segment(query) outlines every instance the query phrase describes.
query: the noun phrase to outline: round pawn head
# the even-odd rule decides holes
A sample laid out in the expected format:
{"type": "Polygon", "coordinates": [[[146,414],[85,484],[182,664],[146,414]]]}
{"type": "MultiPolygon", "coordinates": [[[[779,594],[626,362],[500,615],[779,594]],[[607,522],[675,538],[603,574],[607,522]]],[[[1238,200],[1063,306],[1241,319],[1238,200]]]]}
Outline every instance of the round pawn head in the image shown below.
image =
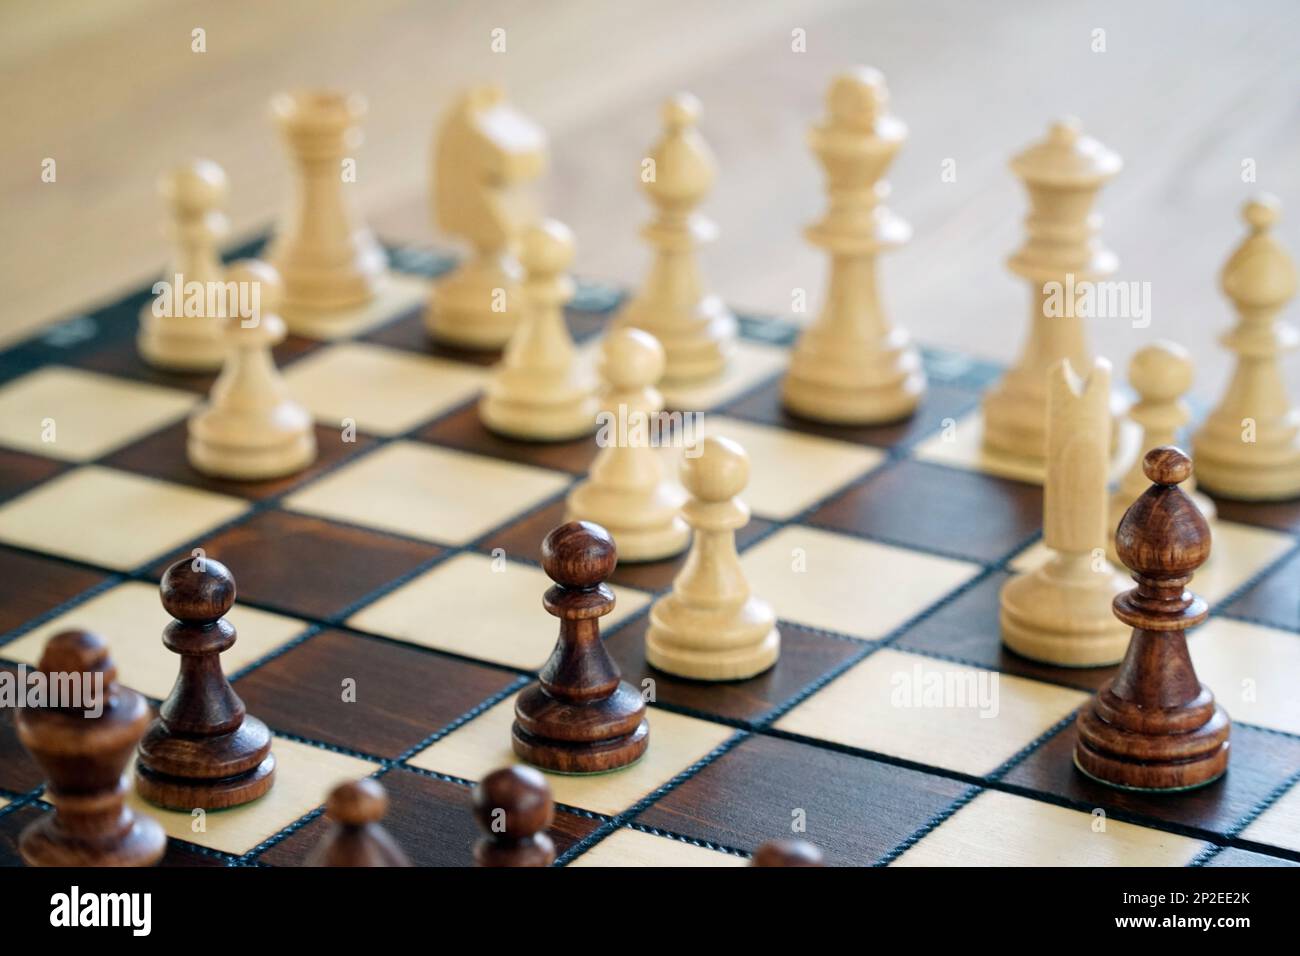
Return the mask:
{"type": "Polygon", "coordinates": [[[884,76],[878,69],[865,66],[859,66],[838,75],[833,79],[827,94],[826,103],[829,125],[868,132],[873,129],[877,119],[886,112],[889,97],[884,76]]]}
{"type": "Polygon", "coordinates": [[[1128,374],[1130,383],[1144,400],[1158,402],[1173,402],[1185,394],[1191,387],[1193,375],[1192,361],[1186,349],[1176,343],[1161,340],[1136,352],[1129,365],[1128,374]]]}
{"type": "Polygon", "coordinates": [[[681,481],[693,497],[703,502],[726,502],[738,496],[747,485],[749,476],[749,457],[739,444],[730,439],[716,436],[707,436],[699,445],[699,454],[693,457],[684,455],[681,467],[681,481]]]}
{"type": "Polygon", "coordinates": [[[536,276],[556,275],[565,272],[572,263],[574,256],[574,238],[572,232],[565,224],[553,219],[547,219],[526,229],[522,237],[520,251],[520,261],[529,275],[536,276]]]}
{"type": "Polygon", "coordinates": [[[656,385],[663,374],[666,360],[665,352],[658,339],[649,333],[633,328],[620,328],[609,333],[602,346],[602,374],[610,386],[619,389],[649,388],[656,385]]]}
{"type": "Polygon", "coordinates": [[[257,318],[278,313],[283,297],[283,283],[278,271],[270,263],[256,259],[244,259],[234,263],[226,270],[225,280],[228,285],[234,283],[237,289],[248,290],[243,292],[236,292],[237,299],[231,304],[229,315],[241,318],[257,318]],[[240,301],[256,307],[256,315],[244,315],[252,309],[240,308],[240,301]]]}
{"type": "Polygon", "coordinates": [[[107,646],[101,637],[89,631],[75,629],[57,633],[47,641],[38,664],[38,671],[47,674],[77,674],[103,672],[106,685],[116,680],[116,670],[107,646]]]}
{"type": "Polygon", "coordinates": [[[758,848],[751,862],[751,866],[758,867],[820,867],[824,865],[823,855],[819,849],[805,841],[794,839],[785,839],[766,842],[758,848]]]}
{"type": "Polygon", "coordinates": [[[545,573],[559,586],[575,590],[586,590],[594,588],[603,582],[612,574],[617,562],[616,546],[610,534],[598,524],[584,521],[574,521],[558,526],[547,535],[542,544],[542,562],[545,573]]]}
{"type": "Polygon", "coordinates": [[[1268,231],[1280,220],[1280,202],[1276,196],[1268,193],[1263,193],[1244,203],[1242,211],[1243,218],[1252,231],[1257,233],[1268,231]]]}
{"type": "Polygon", "coordinates": [[[165,200],[180,212],[197,213],[222,206],[228,194],[228,180],[222,168],[213,161],[202,159],[196,159],[165,174],[159,181],[159,191],[165,200]]]}
{"type": "Polygon", "coordinates": [[[554,812],[551,791],[543,775],[532,767],[513,766],[494,771],[486,776],[473,790],[472,799],[474,815],[483,832],[516,840],[531,837],[546,830],[551,824],[554,812]]]}
{"type": "Polygon", "coordinates": [[[343,826],[356,827],[379,823],[387,812],[388,800],[383,787],[373,779],[365,778],[360,780],[347,782],[338,785],[329,794],[325,807],[325,812],[329,818],[343,826]]]}
{"type": "Polygon", "coordinates": [[[669,98],[662,107],[662,119],[666,130],[671,134],[697,125],[702,113],[702,107],[698,98],[688,92],[680,92],[669,98]]]}
{"type": "Polygon", "coordinates": [[[161,581],[161,599],[165,610],[175,619],[197,623],[213,623],[228,613],[236,600],[236,585],[232,574],[224,564],[210,558],[183,558],[168,568],[161,581]]]}
{"type": "Polygon", "coordinates": [[[1127,510],[1116,531],[1116,551],[1126,567],[1147,577],[1166,578],[1190,574],[1209,558],[1211,539],[1210,529],[1200,509],[1177,485],[1192,476],[1192,460],[1181,450],[1170,445],[1150,450],[1143,459],[1144,474],[1153,483],[1127,510]]]}

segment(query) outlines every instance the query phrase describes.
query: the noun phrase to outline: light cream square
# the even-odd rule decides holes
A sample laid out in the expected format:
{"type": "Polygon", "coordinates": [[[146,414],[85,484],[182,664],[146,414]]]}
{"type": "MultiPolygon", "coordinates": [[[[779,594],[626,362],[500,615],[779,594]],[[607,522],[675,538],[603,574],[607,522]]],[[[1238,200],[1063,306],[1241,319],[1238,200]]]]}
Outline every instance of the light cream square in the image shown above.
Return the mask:
{"type": "Polygon", "coordinates": [[[870,655],[784,716],[776,725],[781,730],[939,767],[981,776],[990,773],[1088,699],[1084,692],[886,648],[870,655]]]}
{"type": "Polygon", "coordinates": [[[208,529],[231,520],[249,508],[247,501],[96,466],[85,466],[55,478],[0,507],[0,541],[125,571],[189,542],[208,529]]]}
{"type": "Polygon", "coordinates": [[[199,400],[190,393],[60,366],[49,366],[27,374],[0,388],[0,444],[47,457],[74,462],[90,461],[156,430],[186,414],[199,400]]]}
{"type": "Polygon", "coordinates": [[[1300,851],[1300,785],[1298,783],[1238,835],[1242,838],[1264,844],[1300,851]]]}
{"type": "MultiPolygon", "coordinates": [[[[1270,530],[1219,520],[1213,526],[1212,550],[1210,560],[1196,573],[1190,586],[1192,590],[1212,605],[1221,601],[1291,549],[1295,543],[1289,536],[1270,530]]],[[[1038,567],[1047,561],[1051,554],[1050,549],[1040,540],[1013,558],[1009,565],[1016,571],[1025,571],[1038,567]]],[[[1116,564],[1116,569],[1125,574],[1124,566],[1116,564]]]]}
{"type": "Polygon", "coordinates": [[[362,342],[348,342],[325,347],[289,367],[285,375],[294,396],[324,425],[341,429],[345,421],[352,421],[360,431],[385,436],[400,434],[473,397],[481,390],[486,374],[477,367],[362,342]]]}
{"type": "MultiPolygon", "coordinates": [[[[723,416],[704,415],[702,435],[727,437],[744,447],[750,459],[750,480],[741,497],[757,515],[778,520],[788,519],[878,466],[886,458],[885,453],[875,448],[807,435],[723,416]]],[[[661,449],[667,474],[677,481],[686,450],[679,447],[665,447],[661,449]]]]}
{"type": "Polygon", "coordinates": [[[332,473],[285,499],[290,509],[414,537],[454,545],[464,544],[563,490],[571,483],[570,475],[414,442],[394,442],[332,473]]]}
{"type": "Polygon", "coordinates": [[[341,310],[316,310],[285,308],[281,313],[290,330],[296,334],[321,340],[340,340],[354,337],[399,316],[413,307],[429,300],[432,283],[426,278],[390,270],[375,297],[367,303],[341,310]]]}
{"type": "Polygon", "coordinates": [[[143,801],[132,788],[129,803],[139,812],[147,813],[158,821],[170,837],[235,855],[242,855],[324,803],[329,791],[339,783],[368,776],[378,769],[377,765],[357,758],[276,736],[271,747],[277,762],[275,781],[270,791],[254,802],[230,809],[207,812],[198,817],[191,813],[161,809],[143,801]]]}
{"type": "MultiPolygon", "coordinates": [[[[35,666],[49,637],[67,629],[86,629],[105,639],[118,669],[119,682],[160,700],[169,694],[179,669],[179,657],[162,646],[161,633],[171,619],[161,606],[158,586],[137,582],[127,582],[98,595],[51,620],[0,649],[0,656],[35,666]]],[[[234,673],[305,631],[309,624],[299,620],[236,604],[227,617],[238,633],[234,646],[220,656],[226,674],[234,673]]]]}
{"type": "MultiPolygon", "coordinates": [[[[559,621],[543,610],[541,597],[552,583],[541,570],[531,566],[465,553],[450,558],[353,615],[347,622],[352,627],[449,652],[527,670],[539,669],[555,644],[559,621]]],[[[649,603],[650,595],[623,587],[612,587],[617,602],[613,611],[600,620],[602,628],[608,630],[649,603]]]]}
{"type": "Polygon", "coordinates": [[[1300,697],[1294,675],[1300,672],[1300,639],[1294,634],[1255,624],[1216,617],[1189,633],[1188,646],[1198,677],[1215,695],[1217,701],[1232,719],[1300,735],[1300,697]]]}
{"type": "Polygon", "coordinates": [[[633,829],[623,828],[614,832],[578,857],[569,865],[573,867],[729,867],[744,867],[748,862],[745,858],[633,829]]]}
{"type": "Polygon", "coordinates": [[[1100,820],[1092,814],[996,791],[984,791],[893,862],[895,866],[996,866],[1019,867],[1075,866],[1105,867],[1156,866],[1187,866],[1208,844],[1186,837],[1111,819],[1100,820]]]}
{"type": "Polygon", "coordinates": [[[973,564],[796,525],[790,526],[750,548],[740,558],[752,591],[773,605],[780,619],[867,639],[880,639],[979,572],[979,567],[973,564]]]}
{"type": "MultiPolygon", "coordinates": [[[[612,816],[624,810],[695,763],[734,734],[731,728],[651,707],[648,717],[650,729],[649,747],[642,759],[630,767],[604,774],[582,776],[546,774],[556,802],[612,816]]],[[[408,760],[411,765],[475,781],[500,767],[519,763],[511,748],[514,696],[496,705],[408,760]]]]}

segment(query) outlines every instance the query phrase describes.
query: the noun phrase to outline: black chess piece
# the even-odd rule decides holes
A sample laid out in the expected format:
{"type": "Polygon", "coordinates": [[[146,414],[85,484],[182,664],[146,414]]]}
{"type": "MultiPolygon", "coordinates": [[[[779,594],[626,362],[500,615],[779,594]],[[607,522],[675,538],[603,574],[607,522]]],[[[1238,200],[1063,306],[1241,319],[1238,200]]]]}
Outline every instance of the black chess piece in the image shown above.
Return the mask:
{"type": "Polygon", "coordinates": [[[1153,484],[1128,508],[1117,530],[1116,549],[1123,563],[1132,570],[1137,586],[1113,599],[1114,614],[1135,630],[1119,671],[1078,714],[1074,762],[1082,772],[1103,783],[1130,790],[1183,790],[1208,784],[1226,772],[1229,755],[1230,721],[1208,688],[1198,680],[1187,649],[1185,630],[1206,620],[1208,605],[1186,588],[1194,572],[1210,557],[1210,529],[1199,507],[1177,486],[1192,474],[1192,461],[1180,450],[1170,446],[1152,449],[1144,458],[1144,473],[1153,484]]]}
{"type": "Polygon", "coordinates": [[[475,787],[472,796],[474,813],[483,835],[474,845],[475,864],[482,867],[540,867],[552,865],[555,858],[555,848],[547,832],[554,815],[551,792],[543,775],[531,767],[515,766],[492,771],[475,787]]]}
{"type": "Polygon", "coordinates": [[[526,762],[550,771],[574,774],[597,773],[625,767],[639,759],[647,749],[649,730],[644,699],[631,685],[621,680],[620,670],[603,646],[598,619],[612,610],[616,599],[604,582],[614,570],[617,560],[615,545],[607,530],[591,522],[570,522],[551,530],[542,545],[543,568],[555,584],[544,595],[544,608],[561,620],[558,640],[538,679],[517,697],[512,737],[514,752],[526,762]]]}
{"type": "Polygon", "coordinates": [[[806,841],[789,838],[787,839],[768,841],[760,846],[751,860],[751,867],[824,867],[823,855],[819,849],[806,841]]]}
{"type": "Polygon", "coordinates": [[[269,729],[259,720],[246,714],[245,707],[224,675],[219,655],[235,643],[236,629],[223,617],[235,603],[236,589],[232,573],[216,560],[186,558],[170,566],[161,582],[162,604],[174,619],[163,631],[163,645],[181,656],[178,680],[140,744],[135,784],[141,797],[159,806],[175,809],[222,809],[244,804],[264,795],[273,785],[275,766],[269,729]]]}
{"type": "MultiPolygon", "coordinates": [[[[45,797],[55,808],[24,829],[18,845],[24,861],[32,866],[148,866],[157,863],[166,849],[166,836],[157,821],[132,811],[125,802],[129,784],[124,772],[134,749],[149,723],[150,710],[142,695],[116,684],[116,670],[103,640],[85,631],[66,631],[49,638],[37,668],[45,676],[72,675],[80,678],[81,700],[46,700],[43,706],[22,708],[15,717],[19,739],[46,773],[45,797]]],[[[69,688],[66,676],[59,683],[69,688]]]]}
{"type": "Polygon", "coordinates": [[[411,863],[381,823],[388,810],[387,796],[380,782],[370,778],[338,784],[329,794],[325,807],[325,816],[331,821],[330,828],[308,857],[305,865],[320,867],[410,867],[411,863]]]}

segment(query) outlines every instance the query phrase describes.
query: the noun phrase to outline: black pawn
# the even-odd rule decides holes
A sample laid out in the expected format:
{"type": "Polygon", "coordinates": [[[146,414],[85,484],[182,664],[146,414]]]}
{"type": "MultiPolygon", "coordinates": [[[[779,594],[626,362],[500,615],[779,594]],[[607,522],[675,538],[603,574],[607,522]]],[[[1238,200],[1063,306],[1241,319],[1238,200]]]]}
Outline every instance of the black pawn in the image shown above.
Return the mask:
{"type": "Polygon", "coordinates": [[[598,619],[612,611],[616,600],[604,582],[618,563],[614,541],[603,527],[589,522],[570,522],[553,529],[543,542],[542,561],[545,572],[555,583],[544,595],[545,610],[560,619],[560,634],[554,649],[539,674],[539,681],[522,691],[516,701],[512,740],[514,752],[524,761],[550,771],[573,774],[597,773],[622,768],[638,760],[647,749],[649,729],[645,717],[646,705],[638,691],[621,679],[620,671],[602,643],[598,619]]]}
{"type": "Polygon", "coordinates": [[[371,778],[336,785],[329,795],[324,813],[331,822],[331,827],[306,861],[306,865],[318,867],[410,867],[410,862],[381,824],[388,807],[387,796],[382,786],[371,778]]]}
{"type": "Polygon", "coordinates": [[[135,784],[141,797],[159,806],[179,810],[227,808],[247,803],[267,793],[274,780],[275,760],[271,753],[271,735],[265,724],[245,713],[245,708],[223,673],[219,655],[234,644],[237,632],[224,618],[234,603],[237,591],[230,570],[215,560],[186,558],[169,567],[161,582],[162,605],[174,619],[163,631],[163,644],[182,658],[176,683],[140,745],[135,784]]]}
{"type": "Polygon", "coordinates": [[[551,865],[555,858],[555,848],[546,831],[553,820],[553,804],[550,790],[542,774],[529,767],[516,766],[493,771],[475,787],[472,796],[475,817],[484,835],[474,845],[475,864],[481,867],[542,867],[551,865]]]}
{"type": "Polygon", "coordinates": [[[766,842],[760,846],[751,861],[751,867],[824,867],[823,855],[819,849],[806,841],[794,839],[785,839],[766,842]]]}
{"type": "Polygon", "coordinates": [[[46,701],[46,706],[20,709],[15,717],[19,739],[46,773],[45,797],[55,808],[24,829],[18,845],[24,861],[30,866],[149,866],[159,861],[165,851],[166,837],[156,820],[135,814],[125,803],[128,787],[125,770],[135,746],[149,722],[149,708],[142,696],[117,684],[115,667],[101,638],[85,631],[67,631],[49,639],[37,668],[45,675],[76,675],[83,699],[46,701]]]}

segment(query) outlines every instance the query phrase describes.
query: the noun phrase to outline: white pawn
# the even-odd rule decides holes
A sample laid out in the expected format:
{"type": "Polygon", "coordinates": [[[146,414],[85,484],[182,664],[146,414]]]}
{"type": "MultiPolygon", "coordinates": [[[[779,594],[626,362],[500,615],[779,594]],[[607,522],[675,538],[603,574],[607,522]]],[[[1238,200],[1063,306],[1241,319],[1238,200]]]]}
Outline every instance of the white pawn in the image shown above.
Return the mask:
{"type": "MultiPolygon", "coordinates": [[[[1113,550],[1116,530],[1124,514],[1136,499],[1151,486],[1142,467],[1146,451],[1159,447],[1177,445],[1179,432],[1190,418],[1190,411],[1182,398],[1192,386],[1193,366],[1188,351],[1176,343],[1161,340],[1138,351],[1131,360],[1128,371],[1130,384],[1140,397],[1129,410],[1129,417],[1142,428],[1142,440],[1138,454],[1110,499],[1108,525],[1112,561],[1118,560],[1113,550]]],[[[1179,486],[1195,502],[1210,523],[1217,513],[1213,501],[1195,491],[1194,478],[1190,477],[1179,486]]]]}
{"type": "Polygon", "coordinates": [[[525,270],[525,314],[490,379],[480,406],[480,418],[488,429],[508,437],[536,441],[568,441],[594,432],[598,407],[595,378],[579,362],[564,318],[564,306],[574,294],[574,283],[567,273],[575,252],[571,231],[559,221],[547,220],[524,231],[520,259],[525,270]]]}
{"type": "Polygon", "coordinates": [[[1271,232],[1280,215],[1278,201],[1267,194],[1247,203],[1243,211],[1250,231],[1222,269],[1220,285],[1238,313],[1238,324],[1220,340],[1237,355],[1237,364],[1225,395],[1193,438],[1195,468],[1203,486],[1221,497],[1252,501],[1284,500],[1300,497],[1300,407],[1290,402],[1283,376],[1280,357],[1300,344],[1297,328],[1278,319],[1281,309],[1296,294],[1297,280],[1295,265],[1271,232]]]}
{"type": "Polygon", "coordinates": [[[771,606],[751,594],[736,551],[734,534],[749,522],[749,509],[737,497],[749,481],[749,458],[737,443],[721,437],[706,437],[697,448],[699,455],[683,457],[681,479],[692,497],[683,507],[684,517],[695,533],[690,552],[670,591],[653,604],[646,640],[646,659],[652,666],[673,675],[700,680],[731,680],[751,677],[773,667],[779,655],[780,638],[771,606]]]}
{"type": "Polygon", "coordinates": [[[219,165],[207,160],[195,160],[170,172],[159,181],[159,192],[170,209],[169,235],[175,246],[174,257],[163,280],[170,292],[152,300],[141,311],[137,344],[142,359],[154,367],[183,372],[214,371],[222,366],[226,349],[223,317],[219,309],[209,310],[207,290],[224,281],[218,246],[229,231],[229,221],[223,210],[228,191],[227,177],[219,165]],[[201,292],[201,299],[192,300],[185,292],[187,286],[201,292]],[[202,309],[186,309],[186,301],[202,301],[202,309]]]}
{"type": "Polygon", "coordinates": [[[226,275],[228,285],[235,290],[227,307],[231,317],[227,319],[228,356],[207,403],[192,416],[189,423],[188,458],[193,467],[208,475],[239,480],[265,480],[292,474],[308,466],[316,457],[315,435],[310,414],[291,398],[287,385],[274,364],[272,348],[286,337],[285,323],[277,313],[282,297],[282,286],[275,268],[259,260],[244,260],[231,266],[226,275]]]}
{"type": "Polygon", "coordinates": [[[642,184],[658,215],[641,232],[654,251],[655,261],[642,287],[615,318],[615,325],[645,329],[660,341],[666,352],[665,381],[677,384],[705,380],[722,374],[737,336],[737,321],[717,295],[708,294],[697,263],[697,248],[715,237],[717,227],[696,210],[714,182],[716,165],[712,152],[696,127],[702,110],[698,100],[687,93],[671,97],[663,107],[664,132],[649,154],[653,176],[642,169],[642,184]]]}
{"type": "Polygon", "coordinates": [[[601,447],[587,479],[574,487],[567,498],[567,521],[590,521],[605,527],[616,540],[621,562],[656,561],[682,552],[690,540],[690,530],[679,513],[685,495],[679,485],[665,478],[661,457],[651,443],[652,422],[663,409],[663,398],[655,386],[664,372],[664,349],[653,336],[641,330],[626,328],[612,331],[603,343],[602,368],[608,387],[604,399],[606,421],[596,435],[601,447]]]}

